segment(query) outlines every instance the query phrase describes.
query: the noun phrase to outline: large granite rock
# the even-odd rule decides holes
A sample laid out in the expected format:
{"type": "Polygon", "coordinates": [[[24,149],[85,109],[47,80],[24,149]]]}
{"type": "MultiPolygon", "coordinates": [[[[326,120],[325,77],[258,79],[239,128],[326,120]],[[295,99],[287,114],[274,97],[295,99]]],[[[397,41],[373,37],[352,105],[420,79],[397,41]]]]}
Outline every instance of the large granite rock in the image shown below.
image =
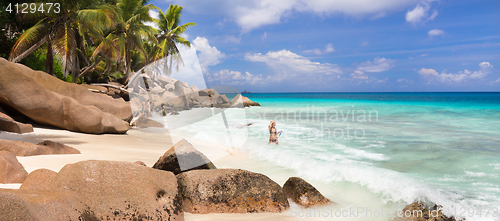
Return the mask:
{"type": "Polygon", "coordinates": [[[0,106],[0,130],[17,133],[21,134],[24,133],[28,133],[33,132],[33,126],[30,124],[26,124],[15,121],[14,119],[7,114],[5,110],[0,106]]]}
{"type": "Polygon", "coordinates": [[[283,186],[283,189],[287,197],[297,204],[303,207],[307,208],[316,205],[320,205],[329,204],[332,202],[323,196],[317,189],[310,184],[304,180],[298,177],[290,177],[283,186]]]}
{"type": "Polygon", "coordinates": [[[0,220],[38,221],[45,220],[57,221],[78,220],[84,221],[99,220],[81,203],[78,195],[72,192],[60,191],[48,191],[26,190],[20,190],[0,189],[0,220]]]}
{"type": "Polygon", "coordinates": [[[163,170],[172,172],[176,175],[180,173],[192,170],[207,169],[216,169],[216,166],[202,153],[197,150],[189,143],[184,139],[183,139],[170,148],[164,155],[160,157],[153,167],[155,169],[163,170]]]}
{"type": "Polygon", "coordinates": [[[57,174],[56,172],[46,169],[37,169],[28,174],[27,178],[24,181],[20,187],[20,189],[41,190],[50,190],[50,184],[52,180],[57,174]]]}
{"type": "Polygon", "coordinates": [[[207,213],[248,213],[271,212],[281,212],[289,208],[289,204],[285,195],[281,187],[276,183],[264,175],[243,170],[235,169],[217,169],[213,170],[194,170],[182,173],[177,176],[179,186],[179,190],[182,196],[182,205],[185,212],[204,214],[207,213]]]}
{"type": "Polygon", "coordinates": [[[156,112],[159,115],[163,114],[161,106],[163,104],[166,111],[172,113],[175,111],[206,107],[226,108],[230,107],[230,101],[225,95],[221,95],[214,89],[199,89],[195,86],[190,87],[187,83],[158,74],[154,71],[149,70],[144,73],[138,73],[131,77],[128,86],[127,84],[131,99],[131,106],[134,117],[138,117],[140,113],[144,113],[145,109],[143,103],[152,103],[150,111],[156,112]]]}
{"type": "Polygon", "coordinates": [[[7,151],[0,151],[0,183],[22,183],[26,178],[28,174],[22,165],[18,161],[15,155],[7,151]]]}
{"type": "Polygon", "coordinates": [[[26,124],[18,122],[13,120],[9,120],[4,118],[0,116],[0,130],[11,132],[18,133],[20,134],[33,132],[33,126],[30,124],[26,124]]]}
{"type": "Polygon", "coordinates": [[[163,128],[164,126],[164,125],[158,122],[147,118],[141,115],[138,119],[136,119],[133,123],[136,127],[143,128],[151,128],[149,127],[163,128]]]}
{"type": "Polygon", "coordinates": [[[176,177],[170,172],[158,170],[127,162],[101,161],[84,161],[73,164],[69,164],[62,168],[52,180],[50,186],[51,191],[67,191],[76,193],[82,202],[95,217],[99,220],[105,220],[109,219],[114,220],[183,220],[183,215],[178,194],[178,185],[176,181],[176,177]]]}
{"type": "MultiPolygon", "coordinates": [[[[96,134],[107,133],[125,133],[128,129],[128,123],[117,117],[107,112],[103,112],[104,106],[99,108],[92,105],[84,105],[92,99],[101,100],[100,98],[92,96],[87,97],[78,95],[80,91],[85,94],[87,92],[92,95],[96,95],[82,87],[83,92],[75,86],[67,86],[63,84],[50,85],[53,79],[45,76],[46,74],[42,72],[36,72],[20,64],[12,63],[0,57],[0,103],[11,107],[39,123],[53,126],[73,131],[96,134]],[[83,103],[81,103],[71,96],[81,99],[83,103]],[[68,95],[63,95],[58,93],[63,91],[68,95]],[[51,90],[47,89],[43,85],[48,86],[51,90]]],[[[113,105],[115,103],[109,100],[104,103],[108,102],[113,105]]]]}
{"type": "Polygon", "coordinates": [[[0,139],[0,150],[4,150],[8,151],[17,156],[30,156],[39,155],[62,154],[80,154],[80,151],[72,147],[59,143],[48,140],[46,140],[38,144],[34,144],[22,141],[15,141],[0,139]]]}
{"type": "Polygon", "coordinates": [[[426,206],[423,202],[417,201],[407,206],[400,212],[396,214],[396,220],[407,221],[456,221],[455,217],[449,217],[443,214],[441,206],[435,205],[430,208],[426,206]]]}
{"type": "Polygon", "coordinates": [[[256,106],[262,106],[259,103],[252,101],[247,97],[242,96],[243,99],[243,103],[245,107],[256,106]]]}
{"type": "Polygon", "coordinates": [[[241,94],[237,94],[229,103],[231,108],[232,107],[241,108],[245,107],[256,106],[260,106],[260,104],[256,102],[252,101],[247,97],[242,96],[241,94]]]}
{"type": "Polygon", "coordinates": [[[104,94],[99,94],[91,92],[87,87],[72,83],[65,82],[53,76],[41,71],[34,71],[23,65],[17,64],[22,69],[24,74],[32,78],[46,89],[53,92],[73,98],[83,105],[89,105],[97,107],[100,110],[104,112],[109,113],[123,120],[127,120],[131,118],[132,112],[131,114],[130,104],[126,102],[121,98],[117,99],[104,94]]]}

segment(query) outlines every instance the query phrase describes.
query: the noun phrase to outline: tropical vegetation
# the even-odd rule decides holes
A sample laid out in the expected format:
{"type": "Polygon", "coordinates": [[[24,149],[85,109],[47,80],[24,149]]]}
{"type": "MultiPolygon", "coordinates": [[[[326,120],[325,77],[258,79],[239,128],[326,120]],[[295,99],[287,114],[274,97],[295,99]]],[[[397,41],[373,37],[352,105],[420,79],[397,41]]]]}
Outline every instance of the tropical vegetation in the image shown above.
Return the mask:
{"type": "MultiPolygon", "coordinates": [[[[164,69],[166,73],[170,73],[173,67],[179,68],[183,63],[177,45],[182,44],[190,47],[190,42],[180,35],[196,23],[191,22],[180,25],[180,19],[183,7],[176,5],[172,5],[164,11],[144,0],[57,0],[52,2],[61,4],[61,10],[57,14],[55,10],[49,11],[44,1],[33,2],[40,10],[35,13],[19,13],[15,14],[3,13],[0,17],[0,21],[2,25],[0,35],[0,56],[15,62],[20,62],[36,70],[41,70],[67,81],[83,83],[118,81],[125,83],[132,73],[155,61],[163,58],[167,59],[164,69]],[[154,18],[150,16],[150,11],[158,11],[159,18],[154,18]],[[147,24],[156,24],[156,28],[147,24]]],[[[0,3],[0,9],[6,10],[7,3],[0,3]]]]}

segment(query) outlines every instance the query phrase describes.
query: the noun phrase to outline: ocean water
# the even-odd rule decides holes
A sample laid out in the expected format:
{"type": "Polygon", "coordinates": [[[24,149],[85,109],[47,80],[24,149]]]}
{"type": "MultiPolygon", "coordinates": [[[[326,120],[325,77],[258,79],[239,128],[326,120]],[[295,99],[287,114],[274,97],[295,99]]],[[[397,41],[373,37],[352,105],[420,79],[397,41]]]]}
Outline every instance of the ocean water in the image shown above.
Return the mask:
{"type": "MultiPolygon", "coordinates": [[[[417,200],[442,205],[445,213],[470,220],[500,220],[500,93],[288,93],[256,94],[244,94],[263,106],[240,109],[229,109],[212,117],[176,129],[185,134],[192,134],[189,138],[215,143],[225,143],[246,153],[253,159],[276,167],[319,185],[327,197],[335,199],[343,207],[371,204],[371,209],[397,210],[417,200]],[[279,145],[268,144],[269,133],[267,127],[271,119],[277,122],[277,129],[284,131],[279,138],[279,145]],[[226,117],[227,126],[222,122],[226,117]]],[[[373,220],[369,218],[363,219],[362,214],[349,220],[373,220]]],[[[377,220],[392,220],[386,217],[377,220]]]]}

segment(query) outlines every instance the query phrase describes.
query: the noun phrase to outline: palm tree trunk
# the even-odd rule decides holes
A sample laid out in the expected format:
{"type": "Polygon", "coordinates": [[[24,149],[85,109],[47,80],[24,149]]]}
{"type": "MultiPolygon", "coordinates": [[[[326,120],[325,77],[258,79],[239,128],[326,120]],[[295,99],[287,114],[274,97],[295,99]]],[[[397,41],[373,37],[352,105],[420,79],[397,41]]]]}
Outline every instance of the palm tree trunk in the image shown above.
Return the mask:
{"type": "Polygon", "coordinates": [[[126,47],[125,56],[125,62],[126,66],[125,69],[125,75],[127,75],[128,76],[131,71],[131,55],[130,48],[128,47],[126,47]]]}
{"type": "Polygon", "coordinates": [[[73,68],[74,66],[72,74],[73,75],[73,79],[72,79],[74,83],[77,83],[79,78],[80,78],[80,62],[78,57],[79,57],[75,51],[74,58],[75,59],[74,61],[73,68]]]}
{"type": "Polygon", "coordinates": [[[16,63],[20,61],[26,57],[37,49],[42,45],[48,40],[48,35],[47,35],[44,37],[37,43],[24,52],[18,56],[12,59],[10,59],[10,61],[16,63]]]}
{"type": "Polygon", "coordinates": [[[50,37],[49,35],[47,42],[47,52],[46,57],[45,72],[49,74],[54,75],[54,60],[53,55],[52,42],[50,37]]]}
{"type": "Polygon", "coordinates": [[[102,57],[98,57],[100,58],[98,59],[91,65],[82,69],[81,72],[80,77],[84,76],[96,67],[103,59],[102,57]]]}
{"type": "Polygon", "coordinates": [[[77,46],[79,50],[81,56],[84,63],[84,66],[89,66],[90,64],[90,63],[85,52],[86,52],[84,46],[83,42],[84,40],[82,36],[80,35],[79,30],[75,28],[74,33],[75,31],[75,35],[77,46]]]}

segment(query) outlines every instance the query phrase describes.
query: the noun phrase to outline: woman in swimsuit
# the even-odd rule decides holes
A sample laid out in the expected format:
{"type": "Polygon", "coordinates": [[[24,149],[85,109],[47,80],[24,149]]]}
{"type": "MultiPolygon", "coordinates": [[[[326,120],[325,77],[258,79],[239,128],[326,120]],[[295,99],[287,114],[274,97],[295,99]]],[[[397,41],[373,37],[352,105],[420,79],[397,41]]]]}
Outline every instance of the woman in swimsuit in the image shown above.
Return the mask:
{"type": "Polygon", "coordinates": [[[277,136],[278,132],[275,126],[276,126],[276,122],[275,121],[271,121],[268,127],[270,133],[269,144],[272,143],[276,143],[274,144],[278,145],[278,140],[277,136]]]}

